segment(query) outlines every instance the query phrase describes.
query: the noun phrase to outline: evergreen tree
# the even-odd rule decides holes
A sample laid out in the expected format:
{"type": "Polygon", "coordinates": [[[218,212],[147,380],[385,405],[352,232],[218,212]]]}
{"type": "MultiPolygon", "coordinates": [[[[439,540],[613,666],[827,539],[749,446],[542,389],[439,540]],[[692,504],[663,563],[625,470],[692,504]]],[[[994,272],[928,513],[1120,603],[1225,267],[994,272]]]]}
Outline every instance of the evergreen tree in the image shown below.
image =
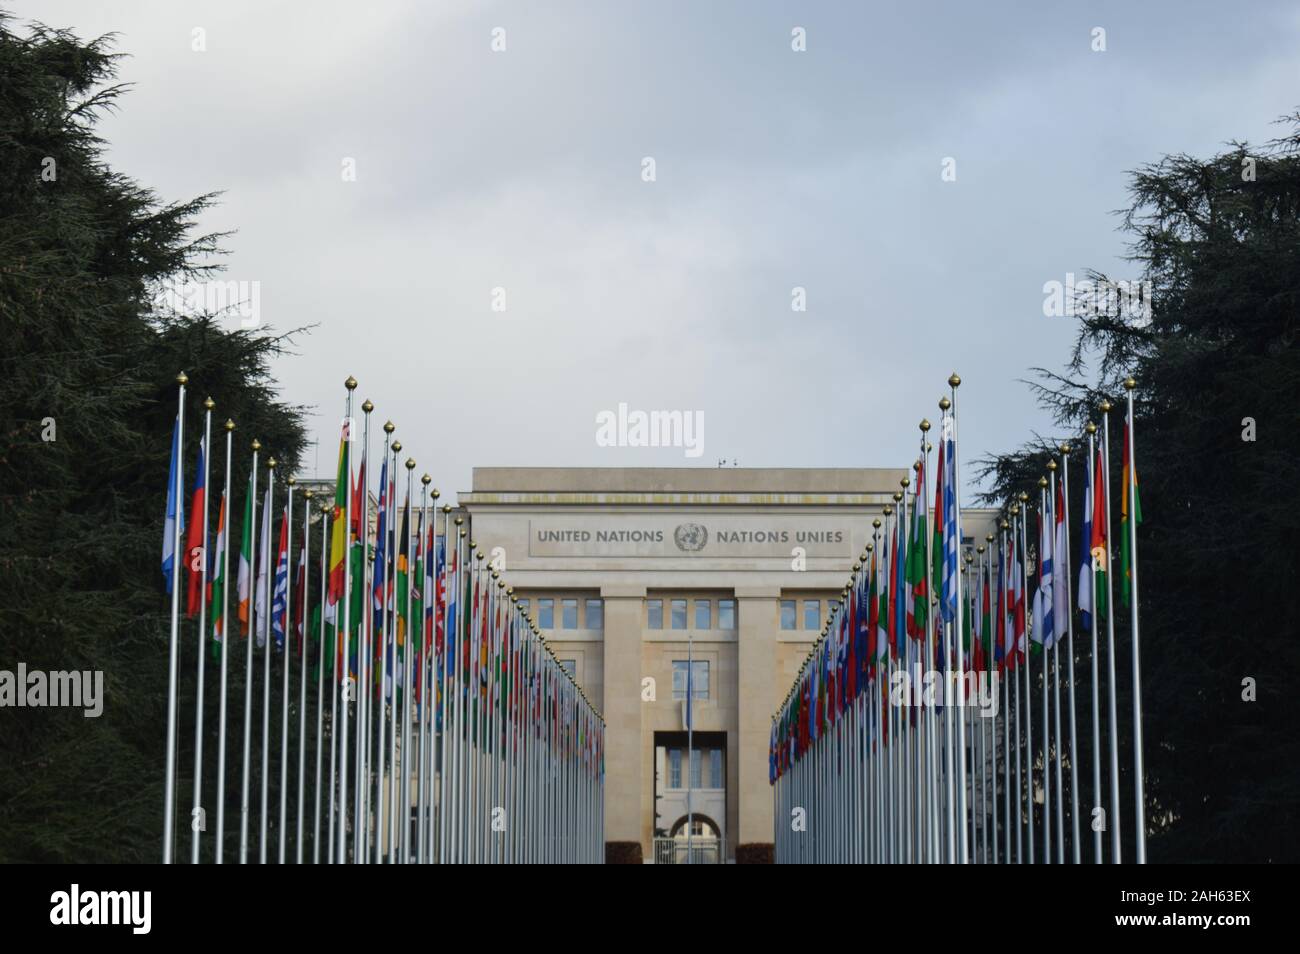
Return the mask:
{"type": "MultiPolygon", "coordinates": [[[[161,532],[178,371],[189,374],[186,498],[190,491],[204,397],[217,401],[209,495],[214,523],[225,459],[219,424],[229,417],[238,422],[234,481],[242,489],[249,442],[255,436],[291,470],[305,443],[300,410],[277,402],[268,367],[286,340],[245,331],[219,316],[161,313],[151,304],[165,281],[201,278],[213,270],[221,235],[195,235],[195,222],[215,196],[165,205],[152,192],[107,166],[95,123],[121,96],[108,37],[85,43],[69,32],[36,25],[19,34],[10,18],[0,13],[0,372],[0,669],[103,671],[103,716],[85,719],[80,709],[0,710],[0,861],[156,861],[160,856],[169,623],[160,565],[161,532]]],[[[194,627],[182,626],[181,778],[187,777],[193,729],[194,627]]],[[[179,857],[188,847],[189,788],[178,787],[179,857]]],[[[209,682],[209,725],[215,733],[215,692],[209,682]]]]}
{"type": "MultiPolygon", "coordinates": [[[[1124,409],[1122,381],[1131,372],[1138,381],[1136,447],[1143,513],[1139,553],[1149,843],[1150,861],[1293,861],[1300,859],[1300,709],[1296,688],[1300,672],[1300,571],[1295,550],[1299,532],[1300,441],[1292,405],[1300,383],[1300,120],[1300,114],[1284,119],[1291,133],[1257,150],[1237,141],[1211,159],[1174,155],[1135,171],[1123,227],[1132,237],[1131,254],[1151,288],[1150,315],[1084,314],[1065,372],[1038,371],[1037,394],[1062,427],[1079,436],[1104,395],[1111,398],[1112,544],[1118,561],[1120,458],[1124,409]]],[[[983,462],[991,503],[1024,489],[1034,495],[1049,452],[1043,441],[983,462]]],[[[1129,733],[1131,705],[1127,614],[1117,610],[1121,726],[1129,733]]],[[[1074,437],[1071,513],[1079,515],[1083,442],[1074,437]]],[[[1128,859],[1132,858],[1133,812],[1129,793],[1122,804],[1128,859]]],[[[1132,793],[1130,740],[1122,736],[1123,791],[1132,793]]],[[[1085,771],[1092,757],[1086,749],[1078,758],[1085,771]]],[[[1086,640],[1076,630],[1076,640],[1086,660],[1086,640]]],[[[1077,579],[1077,539],[1070,555],[1077,579]]]]}

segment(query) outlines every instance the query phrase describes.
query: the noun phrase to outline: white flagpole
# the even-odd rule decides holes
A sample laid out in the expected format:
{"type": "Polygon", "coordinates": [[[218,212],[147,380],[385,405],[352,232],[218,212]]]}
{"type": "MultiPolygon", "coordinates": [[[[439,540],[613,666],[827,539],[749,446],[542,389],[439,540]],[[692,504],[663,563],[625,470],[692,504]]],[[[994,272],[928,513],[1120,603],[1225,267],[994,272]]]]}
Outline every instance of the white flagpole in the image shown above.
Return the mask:
{"type": "Polygon", "coordinates": [[[273,561],[271,538],[274,534],[274,484],[276,460],[272,457],[267,460],[268,472],[268,482],[264,515],[263,557],[266,580],[263,590],[263,612],[259,621],[262,625],[264,661],[262,721],[260,826],[259,863],[267,864],[268,807],[269,779],[269,728],[270,724],[272,641],[271,635],[272,595],[273,582],[276,571],[273,561]]]}
{"type": "Polygon", "coordinates": [[[1138,588],[1137,521],[1137,485],[1135,455],[1135,422],[1133,393],[1137,381],[1129,376],[1123,383],[1127,393],[1128,417],[1127,435],[1128,481],[1127,493],[1130,511],[1128,515],[1130,594],[1130,615],[1132,642],[1134,781],[1135,787],[1135,822],[1136,864],[1146,864],[1145,805],[1140,650],[1138,588]]]}
{"type": "MultiPolygon", "coordinates": [[[[1098,630],[1100,626],[1100,615],[1098,611],[1098,593],[1095,561],[1089,574],[1091,591],[1091,623],[1090,628],[1091,652],[1092,745],[1093,779],[1093,810],[1089,814],[1094,844],[1094,863],[1103,864],[1103,842],[1102,829],[1096,825],[1095,812],[1101,810],[1100,719],[1098,645],[1098,630]]],[[[1096,471],[1096,425],[1090,421],[1085,428],[1088,435],[1088,493],[1095,497],[1096,480],[1100,478],[1096,471]]],[[[1092,516],[1093,522],[1101,518],[1094,510],[1092,516]]],[[[1091,539],[1087,542],[1091,548],[1091,539]]]]}
{"type": "Polygon", "coordinates": [[[179,592],[181,569],[181,527],[183,520],[184,397],[188,378],[183,372],[177,376],[178,390],[177,434],[174,450],[176,458],[176,474],[169,494],[174,495],[176,510],[172,529],[171,615],[170,623],[164,809],[163,864],[171,864],[173,860],[176,753],[178,726],[179,609],[179,592]]]}
{"type": "Polygon", "coordinates": [[[412,627],[418,634],[418,653],[413,653],[413,657],[418,659],[420,691],[416,806],[417,824],[416,861],[421,864],[426,863],[426,828],[427,816],[425,808],[428,733],[426,727],[430,701],[429,696],[431,685],[428,676],[425,648],[426,638],[426,608],[431,595],[425,581],[429,578],[427,539],[429,535],[429,488],[432,478],[426,472],[421,479],[422,490],[420,527],[416,550],[422,556],[419,560],[421,597],[418,627],[412,627]]]}
{"type": "MultiPolygon", "coordinates": [[[[384,505],[385,524],[382,538],[376,541],[376,572],[380,580],[380,642],[378,655],[380,672],[376,703],[378,710],[377,726],[375,788],[373,799],[376,814],[373,861],[376,865],[384,862],[388,827],[393,820],[385,799],[385,784],[386,772],[392,772],[385,749],[387,714],[385,695],[389,678],[389,608],[388,601],[390,540],[393,536],[391,526],[396,508],[388,489],[396,483],[389,480],[391,435],[396,428],[390,419],[382,426],[385,433],[380,492],[384,505]]],[[[369,611],[373,619],[374,611],[372,604],[369,611]]],[[[374,601],[372,592],[366,600],[374,601]]]]}
{"type": "MultiPolygon", "coordinates": [[[[343,608],[340,642],[342,650],[338,691],[340,695],[339,766],[338,788],[339,792],[337,863],[348,864],[347,848],[348,834],[348,705],[352,698],[349,655],[351,635],[351,555],[352,497],[350,484],[352,475],[352,456],[350,447],[346,457],[347,463],[343,492],[345,496],[343,540],[344,591],[341,600],[343,608]]],[[[357,385],[356,379],[350,376],[345,382],[347,394],[345,415],[349,425],[348,442],[353,444],[355,436],[352,431],[353,394],[357,385]]]]}
{"type": "MultiPolygon", "coordinates": [[[[406,623],[402,670],[403,690],[401,701],[402,729],[401,750],[401,778],[399,816],[401,826],[400,849],[400,864],[410,863],[410,818],[411,796],[410,790],[412,757],[411,705],[412,673],[415,658],[413,637],[416,630],[412,616],[412,593],[414,586],[413,549],[410,538],[410,527],[408,522],[403,543],[407,552],[407,586],[405,616],[406,623]]],[[[408,512],[411,512],[413,495],[413,471],[417,462],[412,458],[408,458],[405,463],[408,475],[406,498],[408,512]]]]}
{"type": "MultiPolygon", "coordinates": [[[[326,628],[325,609],[328,598],[328,572],[329,528],[331,509],[328,500],[321,502],[320,605],[321,609],[317,653],[318,664],[317,687],[314,798],[313,847],[313,865],[321,862],[320,839],[322,799],[323,739],[325,675],[328,661],[325,657],[325,644],[326,628]]],[[[308,656],[309,643],[304,642],[304,662],[308,656]]],[[[327,861],[329,856],[329,849],[327,844],[327,861]]]]}
{"type": "Polygon", "coordinates": [[[256,619],[255,606],[256,573],[259,544],[257,540],[257,470],[260,442],[255,439],[252,443],[253,455],[251,469],[250,491],[252,499],[247,508],[251,524],[250,530],[248,632],[246,636],[246,659],[244,693],[244,719],[240,837],[240,864],[246,864],[248,859],[249,839],[249,787],[251,764],[251,736],[252,702],[254,688],[253,647],[255,640],[256,619]]]}
{"type": "MultiPolygon", "coordinates": [[[[966,823],[967,809],[966,801],[967,767],[965,740],[965,711],[964,699],[959,699],[957,708],[958,772],[958,791],[959,795],[957,815],[960,820],[959,861],[962,865],[968,863],[969,855],[968,828],[966,823]]],[[[960,467],[957,450],[958,446],[956,392],[961,383],[960,377],[955,373],[947,380],[951,388],[952,414],[952,461],[955,532],[959,560],[962,542],[961,519],[960,467]]],[[[962,608],[962,585],[960,569],[955,573],[956,607],[954,630],[959,674],[964,622],[962,608]]]]}
{"type": "MultiPolygon", "coordinates": [[[[1050,664],[1050,653],[1045,632],[1037,634],[1039,644],[1042,649],[1042,718],[1044,799],[1043,819],[1043,864],[1052,864],[1052,788],[1051,765],[1051,724],[1049,714],[1050,664]]],[[[1046,478],[1039,478],[1040,492],[1039,517],[1040,530],[1037,555],[1038,599],[1045,603],[1043,593],[1045,546],[1045,529],[1050,519],[1046,501],[1046,478]]],[[[1045,623],[1047,611],[1045,607],[1036,623],[1045,623]]]]}
{"type": "Polygon", "coordinates": [[[226,538],[222,556],[221,578],[223,582],[222,588],[220,614],[222,628],[221,639],[221,651],[217,788],[216,800],[217,816],[214,863],[222,863],[224,843],[226,741],[227,715],[228,659],[231,627],[228,611],[228,592],[230,587],[229,568],[229,554],[232,542],[230,509],[231,503],[232,438],[235,425],[229,418],[226,423],[225,491],[223,495],[223,512],[226,538]]]}
{"type": "Polygon", "coordinates": [[[293,525],[293,498],[296,479],[292,476],[287,478],[286,533],[286,598],[283,623],[284,641],[282,652],[282,714],[280,781],[280,806],[278,863],[286,864],[287,840],[288,755],[289,751],[289,697],[292,653],[289,646],[293,619],[293,586],[294,564],[292,531],[293,525]]]}
{"type": "Polygon", "coordinates": [[[1063,522],[1065,541],[1065,553],[1056,557],[1065,561],[1065,588],[1066,622],[1068,642],[1067,660],[1068,668],[1068,701],[1071,769],[1070,774],[1071,786],[1072,860],[1076,865],[1081,863],[1081,851],[1079,809],[1078,756],[1076,702],[1075,653],[1073,624],[1074,606],[1071,589],[1073,578],[1070,560],[1070,522],[1068,468],[1070,448],[1068,442],[1060,446],[1061,460],[1061,497],[1063,504],[1063,522]]]}
{"type": "Polygon", "coordinates": [[[1094,520],[1105,520],[1106,608],[1107,612],[1108,648],[1109,749],[1110,761],[1110,813],[1105,822],[1111,833],[1112,863],[1118,864],[1122,861],[1121,838],[1121,823],[1119,791],[1118,729],[1116,695],[1115,648],[1113,567],[1111,541],[1111,496],[1109,454],[1109,414],[1112,404],[1104,398],[1100,405],[1103,423],[1102,452],[1103,471],[1099,478],[1103,482],[1106,506],[1104,514],[1094,514],[1094,520]]]}
{"type": "MultiPolygon", "coordinates": [[[[1064,864],[1065,835],[1064,830],[1063,741],[1061,717],[1060,669],[1059,648],[1062,630],[1069,624],[1068,615],[1066,620],[1058,619],[1053,609],[1053,639],[1051,660],[1053,683],[1053,730],[1055,741],[1055,777],[1056,863],[1064,864]]],[[[1047,465],[1049,470],[1048,511],[1051,517],[1046,530],[1051,536],[1051,547],[1053,551],[1053,573],[1064,555],[1056,552],[1056,500],[1055,461],[1049,460],[1047,465]]],[[[1056,602],[1056,580],[1053,578],[1053,604],[1056,602]]],[[[1065,575],[1068,582],[1068,570],[1065,575]]]]}
{"type": "MultiPolygon", "coordinates": [[[[205,682],[205,647],[207,612],[207,577],[209,530],[208,520],[209,510],[207,495],[211,452],[211,414],[214,403],[210,397],[204,401],[205,413],[203,451],[204,472],[203,477],[204,493],[200,576],[199,619],[197,654],[195,753],[191,823],[192,834],[191,864],[199,864],[200,837],[202,829],[199,819],[203,811],[201,804],[202,794],[202,761],[204,710],[203,706],[205,682]]],[[[193,559],[193,554],[187,554],[187,559],[193,559]]]]}
{"type": "MultiPolygon", "coordinates": [[[[1023,698],[1026,731],[1025,738],[1025,768],[1027,823],[1027,850],[1026,855],[1029,864],[1035,864],[1034,797],[1034,754],[1032,724],[1032,676],[1029,647],[1025,644],[1023,654],[1022,680],[1024,684],[1023,698]]],[[[1026,526],[1028,515],[1028,494],[1022,491],[1019,496],[1019,505],[1012,510],[1016,519],[1018,540],[1016,565],[1013,571],[1017,575],[1019,599],[1028,599],[1026,563],[1027,559],[1027,539],[1026,526]]],[[[1016,633],[1016,644],[1019,652],[1021,635],[1016,633]]]]}
{"type": "Polygon", "coordinates": [[[305,798],[307,731],[306,715],[307,704],[308,628],[310,624],[310,528],[313,491],[309,489],[304,492],[305,500],[303,522],[303,591],[300,598],[302,603],[302,627],[299,637],[300,642],[298,768],[296,845],[296,864],[304,864],[305,798]]]}
{"type": "Polygon", "coordinates": [[[373,614],[366,610],[371,591],[371,577],[369,553],[369,485],[371,465],[369,459],[370,414],[375,406],[366,398],[361,406],[364,415],[360,491],[362,512],[359,516],[359,545],[361,549],[361,604],[358,608],[357,664],[355,777],[354,784],[353,861],[359,864],[369,863],[370,824],[368,799],[371,758],[369,729],[370,725],[373,681],[371,669],[373,655],[371,650],[373,614]]]}

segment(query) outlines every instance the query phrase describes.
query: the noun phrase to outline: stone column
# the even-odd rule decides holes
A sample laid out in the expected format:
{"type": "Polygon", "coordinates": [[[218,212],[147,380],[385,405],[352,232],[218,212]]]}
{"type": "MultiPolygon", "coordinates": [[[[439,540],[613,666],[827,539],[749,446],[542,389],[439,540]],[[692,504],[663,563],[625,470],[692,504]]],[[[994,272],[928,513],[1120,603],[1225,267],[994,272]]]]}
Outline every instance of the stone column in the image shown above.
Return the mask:
{"type": "Polygon", "coordinates": [[[740,684],[738,688],[738,743],[735,755],[738,765],[739,833],[736,844],[773,843],[774,803],[768,776],[768,759],[772,716],[779,689],[776,684],[780,589],[773,587],[739,588],[735,590],[738,606],[738,669],[740,684]]]}
{"type": "Polygon", "coordinates": [[[643,837],[643,802],[641,681],[642,673],[642,621],[645,587],[615,585],[602,587],[601,594],[604,601],[604,685],[602,712],[606,722],[605,837],[606,842],[642,842],[643,857],[649,857],[650,846],[643,837]]]}

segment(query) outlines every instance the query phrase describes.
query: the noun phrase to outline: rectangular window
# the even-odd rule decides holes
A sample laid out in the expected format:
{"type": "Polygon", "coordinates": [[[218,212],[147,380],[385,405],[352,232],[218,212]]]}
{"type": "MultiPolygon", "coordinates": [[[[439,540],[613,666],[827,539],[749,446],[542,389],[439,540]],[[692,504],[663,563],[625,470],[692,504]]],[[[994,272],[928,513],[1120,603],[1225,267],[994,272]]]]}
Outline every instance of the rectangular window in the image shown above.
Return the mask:
{"type": "Polygon", "coordinates": [[[701,750],[697,749],[692,749],[690,753],[690,765],[691,785],[694,789],[702,787],[701,780],[701,767],[702,763],[701,756],[701,750]]]}
{"type": "MultiPolygon", "coordinates": [[[[691,679],[691,686],[694,699],[709,699],[709,662],[705,660],[693,660],[693,675],[691,679]]],[[[673,700],[678,701],[684,701],[686,697],[688,659],[673,660],[673,700]]]]}
{"type": "Polygon", "coordinates": [[[588,630],[603,630],[603,600],[599,599],[587,599],[585,610],[585,625],[588,630]]]}
{"type": "Polygon", "coordinates": [[[695,629],[700,630],[709,630],[711,627],[711,601],[706,599],[697,599],[695,602],[695,629]]]}
{"type": "Polygon", "coordinates": [[[780,606],[780,626],[782,630],[792,630],[796,629],[796,601],[792,600],[782,600],[780,606]]]}
{"type": "Polygon", "coordinates": [[[662,599],[649,599],[646,604],[647,606],[647,628],[655,630],[663,630],[663,603],[662,599]]]}
{"type": "Polygon", "coordinates": [[[566,630],[574,630],[578,628],[578,604],[577,599],[571,598],[566,598],[561,600],[561,620],[562,628],[566,630]]]}
{"type": "Polygon", "coordinates": [[[572,659],[561,659],[559,662],[560,666],[573,680],[577,681],[576,660],[572,659]]]}
{"type": "Polygon", "coordinates": [[[542,629],[554,629],[554,600],[550,598],[539,599],[538,627],[542,629]]]}
{"type": "Polygon", "coordinates": [[[671,602],[671,628],[675,630],[686,630],[687,608],[687,601],[684,599],[673,599],[671,602]]]}
{"type": "Polygon", "coordinates": [[[710,787],[717,789],[725,788],[725,781],[722,774],[722,749],[713,749],[709,751],[710,761],[710,787]]]}
{"type": "Polygon", "coordinates": [[[820,601],[814,600],[804,600],[804,611],[803,630],[819,630],[821,625],[820,612],[820,601]]]}
{"type": "Polygon", "coordinates": [[[671,749],[669,752],[669,788],[678,789],[682,788],[682,755],[683,753],[681,749],[671,749]]]}
{"type": "Polygon", "coordinates": [[[732,630],[736,629],[735,601],[731,599],[722,599],[718,601],[718,628],[722,630],[732,630]]]}

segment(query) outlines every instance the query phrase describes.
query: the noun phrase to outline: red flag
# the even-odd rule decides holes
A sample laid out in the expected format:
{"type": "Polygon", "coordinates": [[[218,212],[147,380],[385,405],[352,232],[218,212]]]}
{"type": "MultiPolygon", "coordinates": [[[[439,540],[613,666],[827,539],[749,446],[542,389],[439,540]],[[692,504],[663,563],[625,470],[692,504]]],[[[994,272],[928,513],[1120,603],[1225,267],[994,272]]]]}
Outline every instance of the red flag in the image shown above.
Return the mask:
{"type": "Polygon", "coordinates": [[[192,498],[191,515],[185,550],[185,562],[189,572],[186,615],[191,618],[197,614],[202,593],[201,580],[202,571],[208,557],[204,551],[203,522],[205,499],[206,466],[205,461],[205,444],[201,441],[194,489],[192,498]]]}

